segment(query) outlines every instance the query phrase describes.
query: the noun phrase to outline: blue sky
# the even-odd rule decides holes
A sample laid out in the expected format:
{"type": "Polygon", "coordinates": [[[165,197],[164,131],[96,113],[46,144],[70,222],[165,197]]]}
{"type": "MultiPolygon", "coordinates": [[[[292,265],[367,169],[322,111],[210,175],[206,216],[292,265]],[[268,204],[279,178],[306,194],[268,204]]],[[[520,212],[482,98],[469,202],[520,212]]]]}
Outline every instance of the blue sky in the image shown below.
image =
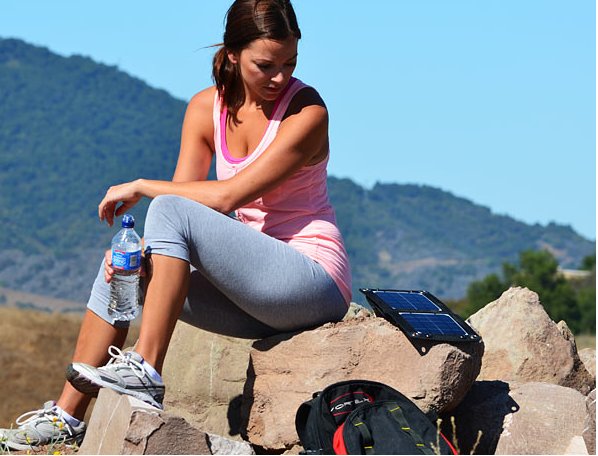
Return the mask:
{"type": "MultiPolygon", "coordinates": [[[[415,183],[438,187],[528,223],[557,223],[571,225],[579,234],[596,239],[596,68],[595,1],[585,0],[372,0],[366,3],[349,0],[294,0],[302,35],[296,76],[319,89],[330,110],[331,160],[329,174],[349,178],[368,188],[377,182],[415,183]]],[[[228,0],[132,0],[128,1],[6,0],[0,1],[0,37],[16,37],[64,55],[80,54],[117,67],[185,101],[210,83],[210,63],[214,49],[205,47],[221,41],[228,0]]]]}

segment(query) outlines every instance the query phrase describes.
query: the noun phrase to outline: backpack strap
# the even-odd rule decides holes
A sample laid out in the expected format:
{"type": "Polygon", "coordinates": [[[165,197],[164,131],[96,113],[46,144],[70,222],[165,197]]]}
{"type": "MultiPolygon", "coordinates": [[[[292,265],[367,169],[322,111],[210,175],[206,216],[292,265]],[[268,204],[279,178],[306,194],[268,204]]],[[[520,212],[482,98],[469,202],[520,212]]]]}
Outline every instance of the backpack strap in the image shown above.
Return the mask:
{"type": "Polygon", "coordinates": [[[401,427],[401,429],[409,434],[423,454],[433,455],[434,453],[430,448],[426,446],[423,440],[419,434],[410,426],[405,417],[398,403],[391,402],[387,404],[387,408],[393,418],[398,422],[401,427]]]}
{"type": "Polygon", "coordinates": [[[364,450],[366,455],[370,455],[375,454],[373,446],[374,444],[372,436],[367,426],[364,422],[359,422],[357,423],[353,423],[360,433],[362,446],[364,450]]]}

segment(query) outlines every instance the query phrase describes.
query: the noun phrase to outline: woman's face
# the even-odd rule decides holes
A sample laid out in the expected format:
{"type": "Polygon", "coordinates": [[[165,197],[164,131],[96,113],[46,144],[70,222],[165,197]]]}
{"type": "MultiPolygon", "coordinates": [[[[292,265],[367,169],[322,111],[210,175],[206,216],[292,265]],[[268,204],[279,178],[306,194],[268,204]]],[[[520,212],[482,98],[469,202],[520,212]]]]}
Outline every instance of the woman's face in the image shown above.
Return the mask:
{"type": "Polygon", "coordinates": [[[297,49],[298,39],[291,37],[283,41],[277,41],[266,39],[259,39],[252,42],[239,53],[228,52],[229,61],[239,66],[245,89],[247,100],[258,102],[276,100],[291,78],[297,62],[297,49]]]}

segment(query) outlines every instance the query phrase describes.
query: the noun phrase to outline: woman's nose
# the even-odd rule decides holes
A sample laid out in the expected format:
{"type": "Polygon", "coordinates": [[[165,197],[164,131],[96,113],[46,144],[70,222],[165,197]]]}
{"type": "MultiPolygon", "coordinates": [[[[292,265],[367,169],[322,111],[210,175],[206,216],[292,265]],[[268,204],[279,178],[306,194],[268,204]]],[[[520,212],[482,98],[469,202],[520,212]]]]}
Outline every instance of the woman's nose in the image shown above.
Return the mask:
{"type": "Polygon", "coordinates": [[[284,74],[282,70],[278,70],[271,78],[271,81],[277,83],[281,83],[283,82],[285,78],[284,74]]]}

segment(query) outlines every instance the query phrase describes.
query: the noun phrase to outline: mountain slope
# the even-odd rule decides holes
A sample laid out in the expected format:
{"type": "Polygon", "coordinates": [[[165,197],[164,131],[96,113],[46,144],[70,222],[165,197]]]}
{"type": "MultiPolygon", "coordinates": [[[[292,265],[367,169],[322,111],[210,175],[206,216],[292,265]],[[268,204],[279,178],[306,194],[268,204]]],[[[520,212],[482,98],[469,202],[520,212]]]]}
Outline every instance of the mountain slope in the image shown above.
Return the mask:
{"type": "Polygon", "coordinates": [[[548,249],[558,258],[563,267],[577,267],[583,257],[593,252],[595,244],[578,235],[569,227],[550,224],[546,227],[525,224],[507,216],[492,214],[489,209],[445,191],[427,186],[390,184],[377,184],[369,191],[346,179],[342,180],[330,178],[329,185],[331,199],[336,208],[340,227],[344,235],[354,267],[353,276],[357,286],[416,289],[423,288],[444,297],[453,298],[461,297],[469,283],[499,269],[504,261],[516,262],[520,251],[528,249],[548,249]]]}
{"type": "Polygon", "coordinates": [[[176,163],[180,128],[186,104],[112,67],[97,64],[88,58],[77,56],[65,58],[18,40],[0,40],[0,186],[3,190],[0,195],[0,221],[5,228],[0,234],[0,246],[43,253],[48,251],[64,252],[81,243],[97,243],[101,237],[98,224],[94,220],[97,205],[108,186],[130,179],[133,172],[152,178],[169,179],[176,163]]]}
{"type": "MultiPolygon", "coordinates": [[[[15,39],[0,39],[0,226],[0,286],[78,301],[86,300],[103,251],[114,232],[97,222],[97,205],[108,186],[141,176],[153,179],[170,179],[176,163],[185,103],[113,67],[100,64],[82,56],[64,57],[15,39]]],[[[401,184],[378,184],[368,191],[349,180],[330,177],[329,182],[330,193],[352,262],[355,298],[360,301],[357,287],[425,288],[442,297],[454,298],[463,296],[468,282],[498,269],[504,261],[515,261],[520,250],[532,248],[549,248],[566,267],[576,267],[585,255],[593,253],[595,244],[579,236],[568,227],[527,225],[436,188],[401,184]]],[[[147,206],[146,201],[132,212],[137,216],[139,231],[143,232],[143,215],[147,206]]]]}

